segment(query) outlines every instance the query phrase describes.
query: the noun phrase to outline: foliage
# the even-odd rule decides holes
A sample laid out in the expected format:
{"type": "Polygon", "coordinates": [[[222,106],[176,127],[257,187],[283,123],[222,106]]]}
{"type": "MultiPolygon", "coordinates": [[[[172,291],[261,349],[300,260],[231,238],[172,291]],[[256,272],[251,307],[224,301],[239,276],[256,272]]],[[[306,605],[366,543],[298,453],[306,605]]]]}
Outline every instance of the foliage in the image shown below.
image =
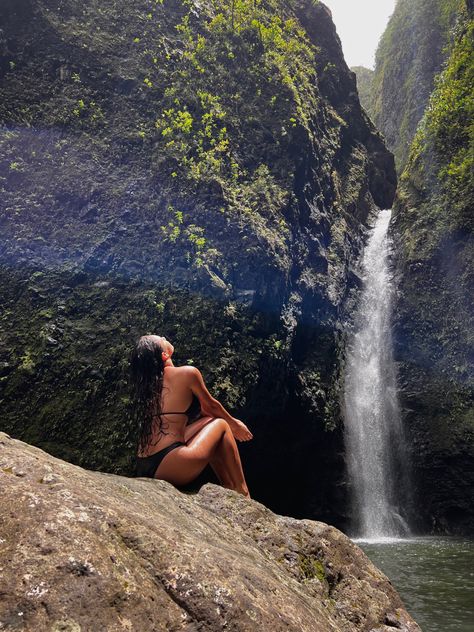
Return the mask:
{"type": "MultiPolygon", "coordinates": [[[[309,130],[310,112],[316,98],[313,66],[315,50],[309,43],[304,31],[294,18],[279,15],[281,5],[251,0],[239,0],[231,3],[213,0],[210,16],[198,27],[194,20],[192,6],[175,26],[182,48],[179,55],[171,53],[161,61],[172,66],[175,79],[171,85],[164,86],[164,100],[155,120],[155,136],[149,131],[157,143],[157,165],[171,174],[185,178],[196,187],[208,182],[217,182],[227,200],[235,199],[237,188],[252,179],[252,172],[260,167],[255,157],[263,151],[276,159],[268,165],[279,182],[285,179],[287,168],[283,164],[279,144],[288,142],[293,129],[301,125],[309,130]],[[248,133],[242,134],[242,117],[250,116],[248,133]]],[[[152,64],[146,72],[152,85],[159,85],[162,71],[152,64]]]]}
{"type": "Polygon", "coordinates": [[[372,86],[374,71],[362,66],[351,67],[351,70],[356,73],[359,98],[362,105],[369,115],[369,116],[373,117],[372,106],[372,86]]]}
{"type": "Polygon", "coordinates": [[[415,257],[435,251],[442,237],[454,231],[468,228],[474,189],[474,102],[472,87],[474,81],[473,40],[473,22],[469,21],[461,28],[444,72],[438,78],[425,115],[412,145],[408,164],[402,178],[401,195],[413,209],[412,213],[418,216],[420,205],[424,210],[424,215],[419,219],[425,224],[430,220],[431,227],[429,238],[426,238],[425,230],[419,231],[417,245],[415,233],[407,242],[412,244],[411,251],[415,257]]]}
{"type": "Polygon", "coordinates": [[[451,31],[458,15],[464,11],[464,0],[434,0],[430,3],[423,0],[398,0],[387,27],[381,38],[376,54],[376,62],[372,86],[371,106],[369,109],[377,126],[384,134],[390,149],[394,152],[398,168],[401,173],[408,156],[408,150],[429,99],[434,83],[434,79],[448,55],[452,37],[451,31]]]}
{"type": "Polygon", "coordinates": [[[474,60],[473,51],[474,23],[471,22],[453,50],[447,68],[439,78],[427,111],[425,134],[433,139],[433,147],[441,168],[439,174],[446,186],[458,199],[473,193],[472,189],[474,169],[474,97],[472,89],[474,84],[474,60]]]}

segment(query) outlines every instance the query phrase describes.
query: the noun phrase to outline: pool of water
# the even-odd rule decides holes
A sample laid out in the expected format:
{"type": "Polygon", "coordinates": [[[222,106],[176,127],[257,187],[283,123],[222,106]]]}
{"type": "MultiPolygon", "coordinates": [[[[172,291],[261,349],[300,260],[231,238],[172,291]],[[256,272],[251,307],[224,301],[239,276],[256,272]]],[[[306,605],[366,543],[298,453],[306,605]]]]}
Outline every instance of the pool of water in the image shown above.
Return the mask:
{"type": "Polygon", "coordinates": [[[408,611],[418,623],[424,632],[474,632],[474,540],[453,538],[421,537],[408,539],[385,539],[374,541],[355,540],[375,565],[385,573],[399,593],[408,611]]]}

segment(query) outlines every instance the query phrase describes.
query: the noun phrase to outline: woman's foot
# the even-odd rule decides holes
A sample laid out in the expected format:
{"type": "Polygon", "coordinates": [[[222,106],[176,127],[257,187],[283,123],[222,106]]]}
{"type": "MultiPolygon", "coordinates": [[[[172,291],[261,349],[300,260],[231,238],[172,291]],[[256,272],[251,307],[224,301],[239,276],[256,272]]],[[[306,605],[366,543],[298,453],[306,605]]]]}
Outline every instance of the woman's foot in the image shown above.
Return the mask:
{"type": "Polygon", "coordinates": [[[250,499],[250,495],[248,489],[246,485],[242,485],[234,490],[241,494],[250,499]]]}

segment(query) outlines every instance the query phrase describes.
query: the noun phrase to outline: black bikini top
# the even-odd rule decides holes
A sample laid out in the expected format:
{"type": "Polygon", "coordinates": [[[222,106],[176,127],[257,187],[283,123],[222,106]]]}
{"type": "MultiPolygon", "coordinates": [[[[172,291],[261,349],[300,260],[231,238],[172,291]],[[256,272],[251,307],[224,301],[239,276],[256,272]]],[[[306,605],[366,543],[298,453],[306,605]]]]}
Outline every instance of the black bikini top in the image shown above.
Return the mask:
{"type": "Polygon", "coordinates": [[[175,414],[186,415],[188,418],[188,423],[195,420],[200,416],[201,410],[199,399],[193,394],[192,402],[186,410],[187,411],[165,412],[161,412],[160,416],[175,414]]]}

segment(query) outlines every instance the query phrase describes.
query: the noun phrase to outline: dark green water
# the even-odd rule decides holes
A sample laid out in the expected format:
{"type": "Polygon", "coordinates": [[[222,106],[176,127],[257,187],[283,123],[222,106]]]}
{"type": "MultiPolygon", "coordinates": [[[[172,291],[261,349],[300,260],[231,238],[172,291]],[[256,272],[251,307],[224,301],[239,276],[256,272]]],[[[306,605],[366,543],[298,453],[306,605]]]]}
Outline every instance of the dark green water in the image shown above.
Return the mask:
{"type": "Polygon", "coordinates": [[[380,542],[355,540],[375,565],[385,573],[399,593],[408,611],[418,623],[424,632],[474,632],[474,540],[451,538],[426,537],[401,540],[389,539],[380,542]]]}

